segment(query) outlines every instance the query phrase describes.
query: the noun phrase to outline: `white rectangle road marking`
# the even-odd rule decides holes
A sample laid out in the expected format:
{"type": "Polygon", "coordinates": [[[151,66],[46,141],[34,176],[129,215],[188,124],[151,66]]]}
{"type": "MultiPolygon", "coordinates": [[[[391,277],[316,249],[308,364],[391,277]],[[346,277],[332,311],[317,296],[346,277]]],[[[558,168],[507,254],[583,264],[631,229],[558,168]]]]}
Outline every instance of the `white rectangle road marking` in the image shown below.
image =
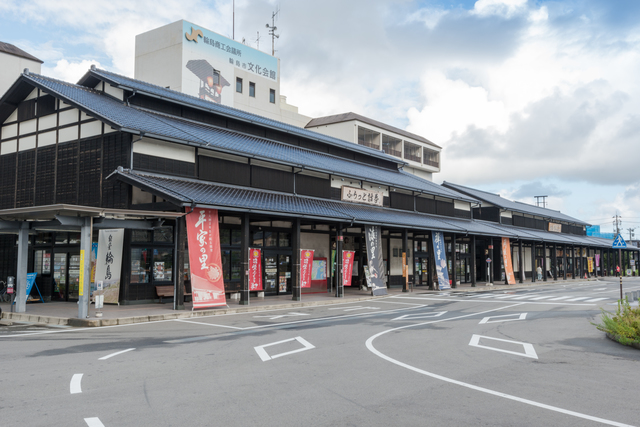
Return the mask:
{"type": "Polygon", "coordinates": [[[81,386],[81,382],[83,375],[84,374],[74,374],[71,380],[70,385],[70,394],[75,394],[82,393],[81,386]]]}
{"type": "Polygon", "coordinates": [[[589,297],[578,297],[576,298],[568,299],[567,302],[572,302],[584,300],[591,298],[589,297]]]}
{"type": "Polygon", "coordinates": [[[315,348],[314,346],[302,338],[303,337],[297,337],[288,339],[276,342],[254,347],[254,349],[259,356],[263,362],[284,356],[308,350],[315,348]],[[303,348],[270,356],[266,351],[264,347],[268,347],[293,341],[298,341],[298,342],[303,345],[303,348]]]}
{"type": "Polygon", "coordinates": [[[606,300],[610,298],[593,298],[595,299],[591,299],[584,301],[587,302],[596,302],[606,300]]]}
{"type": "Polygon", "coordinates": [[[103,423],[100,421],[98,417],[92,417],[90,418],[85,418],[84,420],[86,423],[88,427],[104,427],[103,423]]]}
{"type": "Polygon", "coordinates": [[[554,296],[552,295],[549,295],[545,296],[539,296],[530,298],[530,300],[534,300],[534,301],[546,299],[551,298],[554,296]]]}
{"type": "Polygon", "coordinates": [[[472,346],[515,355],[538,359],[538,357],[532,344],[527,343],[484,336],[473,334],[471,340],[468,345],[472,346]],[[509,343],[522,345],[525,352],[523,353],[511,351],[478,344],[481,338],[486,340],[490,340],[509,343]]]}
{"type": "Polygon", "coordinates": [[[494,297],[497,299],[505,299],[514,298],[518,295],[512,294],[514,295],[505,295],[494,297]]]}
{"type": "Polygon", "coordinates": [[[557,301],[564,300],[572,297],[570,296],[561,296],[563,297],[559,297],[548,300],[551,301],[557,301]]]}

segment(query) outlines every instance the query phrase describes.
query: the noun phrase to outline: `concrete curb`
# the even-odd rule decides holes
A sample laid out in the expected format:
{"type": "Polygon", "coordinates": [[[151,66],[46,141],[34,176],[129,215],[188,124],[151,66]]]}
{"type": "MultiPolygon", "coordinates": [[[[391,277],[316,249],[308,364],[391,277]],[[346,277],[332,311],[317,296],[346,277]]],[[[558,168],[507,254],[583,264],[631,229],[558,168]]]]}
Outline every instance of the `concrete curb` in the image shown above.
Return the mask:
{"type": "MultiPolygon", "coordinates": [[[[23,313],[2,312],[0,318],[16,322],[26,322],[44,325],[56,325],[87,328],[92,327],[110,326],[130,324],[194,318],[209,316],[244,313],[315,306],[331,305],[376,299],[388,297],[386,296],[369,296],[353,298],[333,298],[321,301],[296,302],[281,304],[254,306],[240,306],[233,308],[222,308],[193,311],[171,311],[165,314],[158,314],[139,316],[111,318],[92,318],[86,319],[57,317],[23,313]]],[[[490,292],[500,292],[526,288],[534,286],[548,286],[572,282],[562,280],[511,285],[498,284],[493,286],[488,286],[457,288],[445,290],[430,290],[424,289],[414,290],[413,294],[434,295],[445,293],[467,293],[490,292]]],[[[599,281],[599,279],[593,278],[587,281],[599,281]]]]}

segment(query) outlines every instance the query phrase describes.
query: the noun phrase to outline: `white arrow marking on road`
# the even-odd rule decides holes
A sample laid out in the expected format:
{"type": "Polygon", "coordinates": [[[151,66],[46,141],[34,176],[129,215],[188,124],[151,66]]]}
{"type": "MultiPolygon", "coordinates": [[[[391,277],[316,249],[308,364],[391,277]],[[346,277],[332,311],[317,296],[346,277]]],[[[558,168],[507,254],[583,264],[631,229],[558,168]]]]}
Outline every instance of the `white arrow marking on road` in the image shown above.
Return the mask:
{"type": "Polygon", "coordinates": [[[522,313],[518,314],[514,314],[495,316],[486,317],[482,319],[479,323],[479,324],[492,323],[507,321],[524,320],[526,317],[527,313],[522,313]],[[518,318],[514,319],[505,319],[494,321],[489,321],[490,319],[499,318],[512,317],[514,316],[519,316],[518,318]]]}
{"type": "Polygon", "coordinates": [[[100,358],[97,360],[106,360],[117,355],[125,353],[136,349],[134,348],[131,348],[124,350],[110,354],[106,356],[100,358]]]}
{"type": "Polygon", "coordinates": [[[87,423],[88,427],[104,427],[103,423],[97,417],[94,417],[90,418],[86,418],[83,420],[87,423]]]}
{"type": "Polygon", "coordinates": [[[70,393],[73,394],[82,393],[81,386],[81,382],[83,375],[84,374],[74,374],[71,380],[70,385],[70,393]]]}
{"type": "Polygon", "coordinates": [[[294,338],[288,339],[260,346],[254,347],[254,349],[257,353],[263,362],[284,356],[308,350],[315,348],[316,347],[305,340],[301,337],[296,337],[294,338]],[[265,347],[272,346],[288,342],[294,341],[295,340],[299,342],[299,343],[303,345],[303,348],[283,353],[278,354],[271,356],[266,352],[265,347]]]}
{"type": "Polygon", "coordinates": [[[478,335],[474,334],[471,339],[469,343],[470,346],[478,347],[505,353],[531,358],[538,359],[537,354],[532,344],[515,341],[501,339],[478,335]],[[523,346],[525,353],[520,353],[492,347],[482,345],[478,344],[481,338],[487,340],[491,340],[510,343],[514,344],[518,344],[523,346]]]}
{"type": "Polygon", "coordinates": [[[443,311],[441,312],[437,312],[422,314],[412,314],[404,315],[390,320],[393,320],[391,321],[400,320],[414,320],[419,319],[432,318],[439,317],[447,313],[447,311],[443,311]]]}
{"type": "Polygon", "coordinates": [[[273,316],[274,315],[258,316],[252,316],[255,318],[268,318],[271,320],[287,317],[302,316],[309,316],[309,314],[305,313],[299,313],[294,312],[290,313],[281,315],[277,315],[273,316]]]}

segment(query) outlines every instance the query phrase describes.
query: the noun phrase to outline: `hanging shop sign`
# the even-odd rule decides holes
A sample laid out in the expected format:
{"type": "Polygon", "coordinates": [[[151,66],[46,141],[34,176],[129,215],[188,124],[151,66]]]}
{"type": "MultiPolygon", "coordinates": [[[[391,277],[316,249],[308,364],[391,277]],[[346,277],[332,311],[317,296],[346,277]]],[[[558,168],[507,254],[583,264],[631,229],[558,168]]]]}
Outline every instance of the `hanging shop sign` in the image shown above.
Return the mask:
{"type": "Polygon", "coordinates": [[[382,251],[381,229],[380,226],[373,226],[367,225],[365,228],[365,234],[367,249],[367,255],[369,278],[372,289],[372,296],[387,295],[384,265],[382,251]]]}
{"type": "Polygon", "coordinates": [[[249,248],[249,289],[252,291],[259,291],[263,290],[262,280],[261,249],[255,248],[249,248]]]}
{"type": "Polygon", "coordinates": [[[502,251],[504,267],[507,281],[508,285],[515,285],[516,283],[512,265],[511,252],[510,242],[509,238],[502,237],[502,251]]]}
{"type": "Polygon", "coordinates": [[[553,223],[549,222],[548,227],[548,231],[551,232],[561,233],[562,229],[562,225],[561,224],[553,223]]]}
{"type": "Polygon", "coordinates": [[[592,257],[588,257],[587,259],[588,263],[588,272],[593,272],[593,259],[592,257]]]}
{"type": "Polygon", "coordinates": [[[383,193],[381,192],[374,191],[351,187],[346,186],[342,186],[341,196],[341,200],[349,202],[366,204],[383,207],[383,193]]]}
{"type": "Polygon", "coordinates": [[[122,262],[122,258],[124,235],[124,229],[107,229],[99,231],[95,270],[95,283],[102,283],[102,290],[96,293],[104,296],[104,303],[114,304],[118,303],[122,262]]]}
{"type": "Polygon", "coordinates": [[[314,250],[302,249],[300,253],[300,274],[301,288],[310,288],[311,286],[313,264],[314,250]]]}
{"type": "Polygon", "coordinates": [[[186,215],[187,233],[189,248],[189,255],[193,304],[193,308],[202,308],[226,305],[221,256],[218,220],[218,211],[213,209],[199,208],[192,211],[186,215]]]}
{"type": "Polygon", "coordinates": [[[433,233],[433,244],[436,270],[439,288],[441,290],[451,288],[449,278],[447,266],[446,253],[444,247],[444,238],[442,232],[434,231],[433,233]]]}
{"type": "Polygon", "coordinates": [[[595,265],[596,267],[600,267],[600,256],[599,254],[595,254],[595,265]]]}
{"type": "Polygon", "coordinates": [[[345,250],[341,253],[343,253],[343,272],[342,276],[343,286],[351,286],[352,282],[352,278],[353,264],[354,259],[355,251],[349,251],[345,250]]]}

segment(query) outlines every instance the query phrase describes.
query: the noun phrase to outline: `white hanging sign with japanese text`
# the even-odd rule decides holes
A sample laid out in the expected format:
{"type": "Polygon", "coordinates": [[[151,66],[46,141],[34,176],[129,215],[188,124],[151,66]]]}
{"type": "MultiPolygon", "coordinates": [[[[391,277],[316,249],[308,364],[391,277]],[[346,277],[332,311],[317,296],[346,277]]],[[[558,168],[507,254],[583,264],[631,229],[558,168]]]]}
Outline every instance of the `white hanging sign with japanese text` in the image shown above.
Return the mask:
{"type": "Polygon", "coordinates": [[[342,186],[341,199],[343,201],[373,205],[378,206],[383,206],[383,192],[374,191],[351,187],[346,186],[342,186]]]}
{"type": "Polygon", "coordinates": [[[104,296],[104,303],[118,304],[122,261],[122,254],[124,235],[124,229],[106,229],[99,231],[98,248],[96,260],[95,283],[102,282],[103,289],[97,293],[104,296]]]}

